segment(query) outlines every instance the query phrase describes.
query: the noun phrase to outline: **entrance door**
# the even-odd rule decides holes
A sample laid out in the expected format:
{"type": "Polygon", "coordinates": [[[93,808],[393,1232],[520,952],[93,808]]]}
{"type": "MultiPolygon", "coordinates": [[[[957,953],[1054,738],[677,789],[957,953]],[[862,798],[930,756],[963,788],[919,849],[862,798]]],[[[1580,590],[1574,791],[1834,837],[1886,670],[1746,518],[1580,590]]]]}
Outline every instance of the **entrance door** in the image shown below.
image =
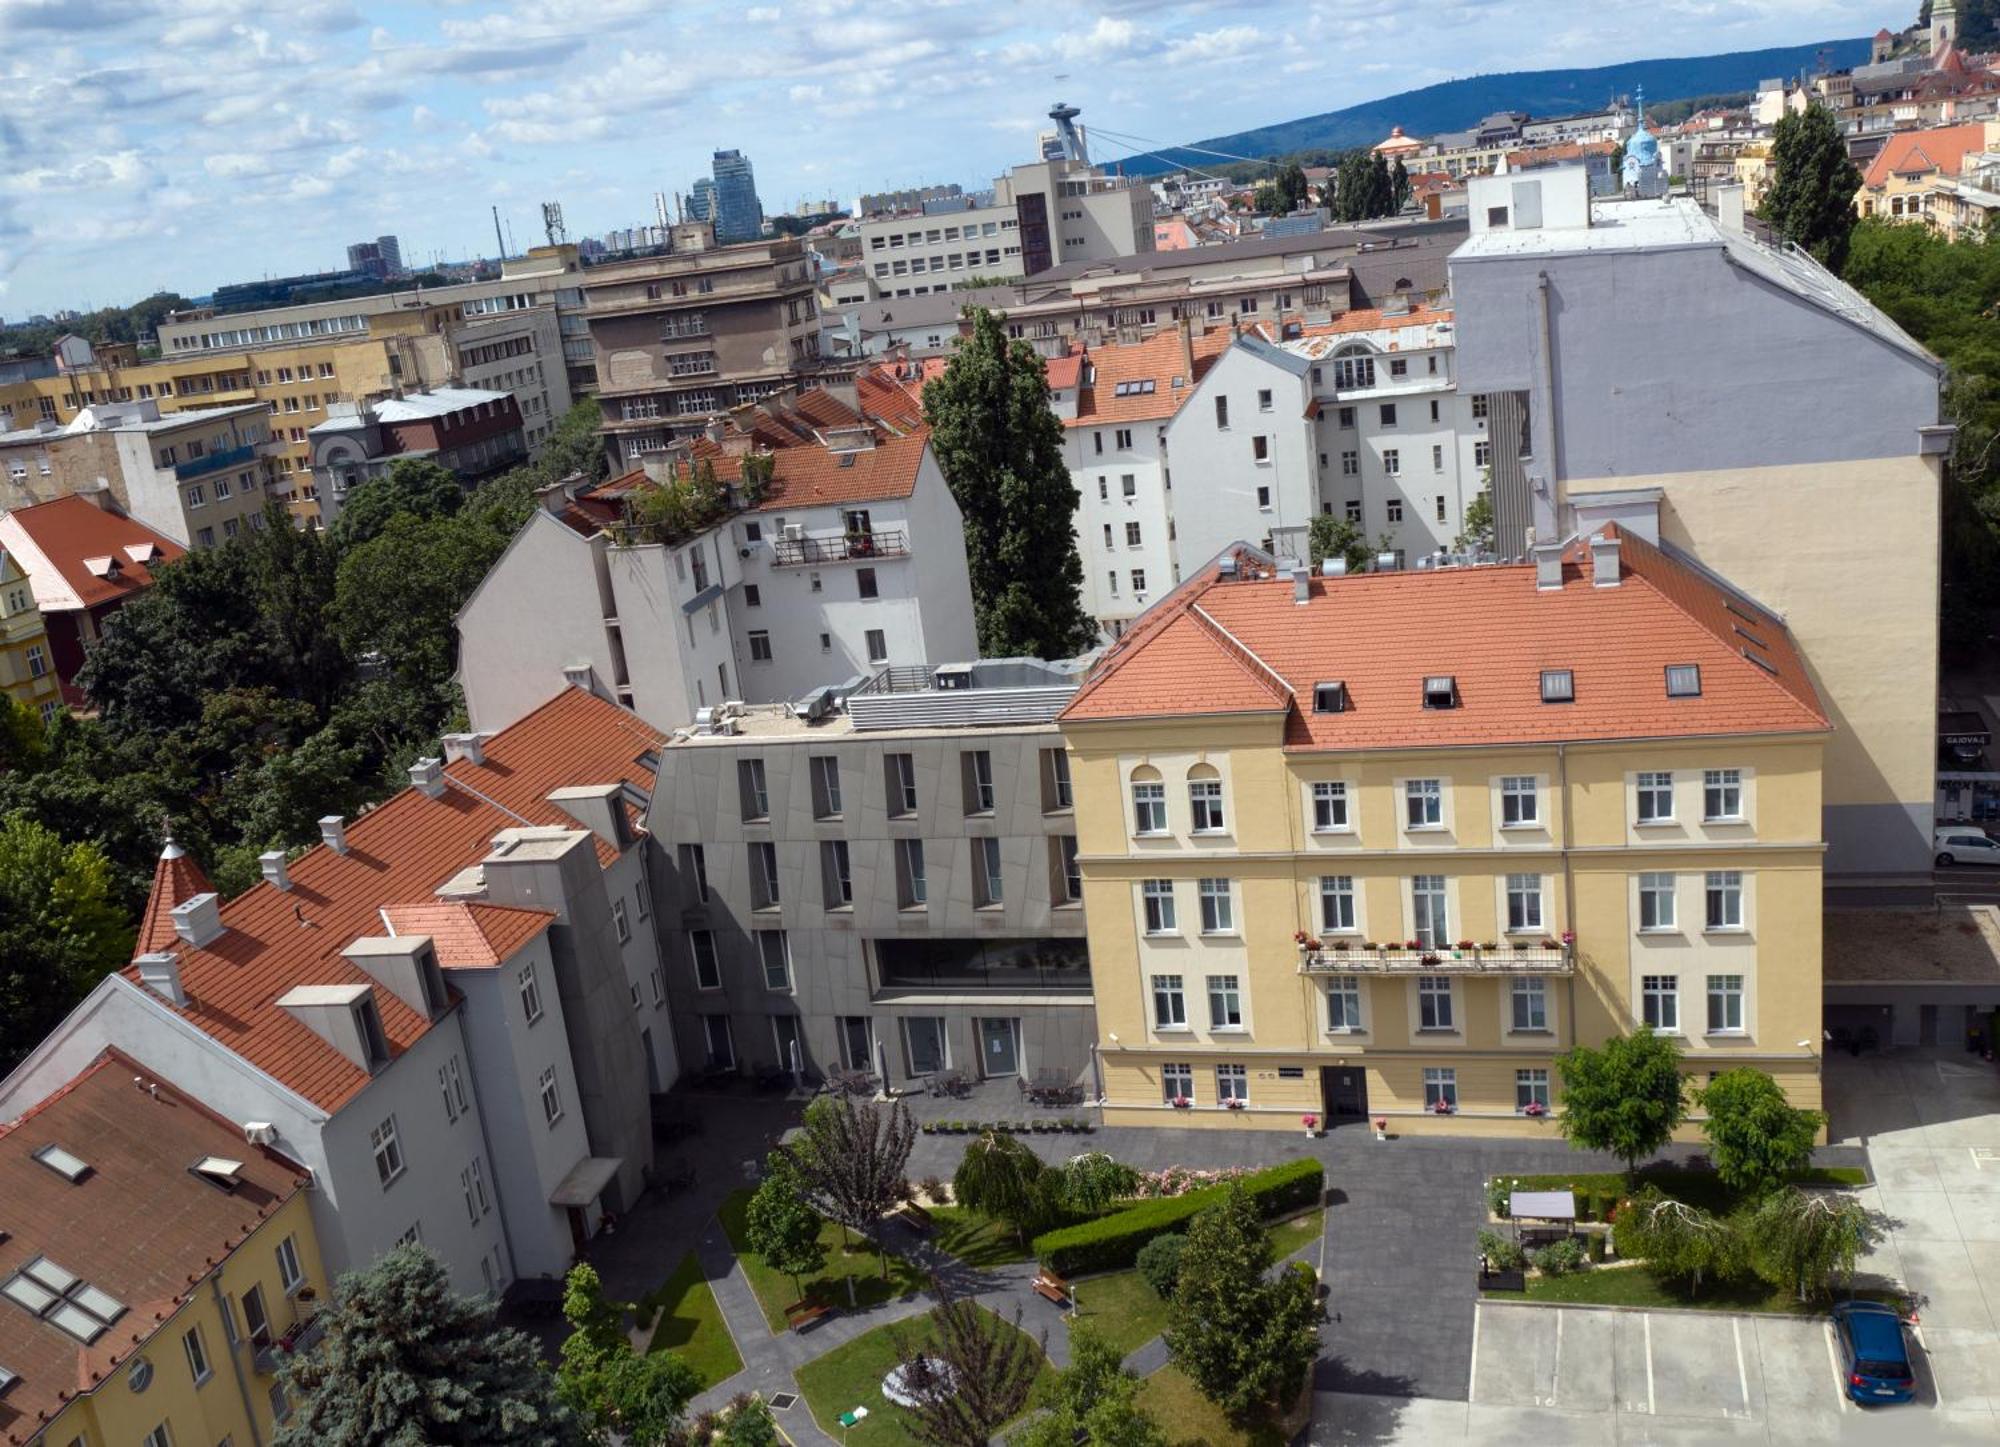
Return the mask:
{"type": "Polygon", "coordinates": [[[869,1017],[839,1017],[839,1025],[843,1063],[848,1069],[873,1070],[872,1036],[869,1017]]]}
{"type": "Polygon", "coordinates": [[[775,1015],[772,1020],[779,1067],[792,1075],[795,1084],[803,1082],[804,1054],[799,1035],[798,1017],[790,1015],[775,1015]]]}
{"type": "Polygon", "coordinates": [[[921,1076],[944,1070],[947,1066],[944,1020],[940,1017],[906,1017],[903,1022],[905,1032],[909,1073],[913,1076],[921,1076]]]}
{"type": "Polygon", "coordinates": [[[708,1058],[711,1067],[733,1069],[736,1064],[728,1016],[708,1015],[703,1017],[708,1058]]]}
{"type": "Polygon", "coordinates": [[[1933,1004],[1922,1004],[1919,1008],[1919,1046],[1935,1047],[1938,1043],[1939,1007],[1933,1004]]]}
{"type": "Polygon", "coordinates": [[[999,1078],[1019,1075],[1018,1021],[1011,1018],[983,1019],[979,1022],[983,1076],[987,1078],[999,1078]]]}
{"type": "Polygon", "coordinates": [[[650,1028],[642,1028],[642,1049],[645,1056],[649,1093],[658,1095],[662,1089],[656,1062],[653,1052],[652,1034],[650,1028]]]}
{"type": "Polygon", "coordinates": [[[1342,1118],[1366,1117],[1368,1108],[1365,1070],[1360,1067],[1322,1067],[1322,1083],[1327,1123],[1330,1127],[1342,1118]]]}

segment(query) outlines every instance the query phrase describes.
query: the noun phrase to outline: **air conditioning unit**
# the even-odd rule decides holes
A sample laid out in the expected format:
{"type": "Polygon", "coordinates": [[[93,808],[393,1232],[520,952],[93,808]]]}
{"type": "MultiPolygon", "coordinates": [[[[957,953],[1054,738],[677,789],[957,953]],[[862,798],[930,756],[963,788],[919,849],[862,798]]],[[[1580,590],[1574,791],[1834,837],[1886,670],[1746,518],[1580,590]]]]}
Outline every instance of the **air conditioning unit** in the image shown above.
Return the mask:
{"type": "Polygon", "coordinates": [[[787,541],[802,541],[805,534],[804,525],[795,523],[789,523],[784,526],[783,534],[787,541]]]}
{"type": "Polygon", "coordinates": [[[243,1126],[246,1143],[259,1146],[273,1146],[278,1138],[275,1127],[268,1122],[252,1121],[243,1126]]]}

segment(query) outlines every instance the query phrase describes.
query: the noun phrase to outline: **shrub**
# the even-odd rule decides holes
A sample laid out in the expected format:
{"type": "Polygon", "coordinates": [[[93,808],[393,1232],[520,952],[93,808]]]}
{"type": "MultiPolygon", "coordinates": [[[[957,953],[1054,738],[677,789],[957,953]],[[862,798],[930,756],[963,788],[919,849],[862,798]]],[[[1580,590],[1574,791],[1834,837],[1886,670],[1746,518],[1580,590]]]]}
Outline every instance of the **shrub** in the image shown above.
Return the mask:
{"type": "Polygon", "coordinates": [[[920,1188],[927,1199],[934,1203],[942,1203],[946,1189],[945,1182],[936,1174],[925,1176],[920,1183],[920,1188]]]}
{"type": "Polygon", "coordinates": [[[1094,1215],[1107,1209],[1116,1201],[1138,1194],[1139,1176],[1135,1170],[1103,1152],[1090,1151],[1071,1157],[1061,1168],[1061,1191],[1063,1203],[1067,1209],[1081,1215],[1094,1215]]]}
{"type": "Polygon", "coordinates": [[[1514,1188],[1514,1179],[1506,1177],[1493,1177],[1487,1181],[1487,1200],[1491,1213],[1502,1219],[1508,1219],[1509,1213],[1510,1196],[1514,1188]]]}
{"type": "Polygon", "coordinates": [[[1502,1271],[1522,1269],[1526,1259],[1524,1250],[1517,1241],[1489,1229],[1478,1232],[1478,1249],[1493,1270],[1502,1271]]]}
{"type": "MultiPolygon", "coordinates": [[[[1035,1238],[1034,1251],[1045,1266],[1065,1276],[1132,1267],[1141,1248],[1156,1236],[1179,1230],[1201,1210],[1223,1199],[1229,1187],[1223,1184],[1169,1198],[1147,1200],[1095,1220],[1047,1232],[1035,1238]]],[[[1246,1176],[1238,1182],[1248,1193],[1259,1215],[1266,1218],[1319,1203],[1324,1189],[1324,1169],[1317,1160],[1298,1160],[1246,1176]]]]}
{"type": "Polygon", "coordinates": [[[1179,1233],[1167,1233],[1153,1238],[1137,1253],[1136,1264],[1140,1275],[1162,1300],[1171,1299],[1179,1273],[1182,1253],[1186,1245],[1186,1235],[1179,1233]]]}
{"type": "Polygon", "coordinates": [[[1581,1268],[1587,1264],[1587,1248],[1579,1238],[1567,1237],[1535,1251],[1531,1259],[1535,1267],[1546,1275],[1559,1276],[1581,1268]]]}

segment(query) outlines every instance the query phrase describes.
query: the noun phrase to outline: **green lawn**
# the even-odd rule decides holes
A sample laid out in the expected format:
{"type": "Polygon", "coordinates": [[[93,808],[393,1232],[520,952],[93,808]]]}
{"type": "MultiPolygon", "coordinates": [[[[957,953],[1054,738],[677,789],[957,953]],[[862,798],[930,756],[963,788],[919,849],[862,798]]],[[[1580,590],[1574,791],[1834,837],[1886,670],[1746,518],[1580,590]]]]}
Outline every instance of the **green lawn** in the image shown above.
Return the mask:
{"type": "Polygon", "coordinates": [[[1015,1232],[1004,1224],[988,1220],[962,1206],[940,1206],[925,1208],[938,1227],[932,1241],[934,1245],[969,1265],[983,1269],[1032,1259],[1032,1250],[1023,1245],[1015,1232]]]}
{"type": "Polygon", "coordinates": [[[1259,1423],[1246,1430],[1232,1424],[1177,1367],[1169,1365],[1142,1380],[1137,1403],[1165,1429],[1168,1442],[1176,1447],[1198,1444],[1202,1447],[1284,1447],[1290,1436],[1278,1422],[1259,1423]]]}
{"type": "Polygon", "coordinates": [[[1277,1259],[1282,1260],[1320,1237],[1323,1231],[1324,1213],[1323,1208],[1315,1208],[1307,1213],[1267,1227],[1267,1234],[1272,1241],[1277,1259]]]}
{"type": "MultiPolygon", "coordinates": [[[[1600,1198],[1620,1198],[1639,1186],[1652,1184],[1671,1197],[1714,1212],[1725,1213],[1740,1203],[1740,1196],[1722,1183],[1713,1171],[1665,1166],[1640,1169],[1630,1184],[1620,1172],[1593,1173],[1589,1172],[1505,1175],[1515,1190],[1526,1191],[1571,1189],[1576,1193],[1580,1219],[1598,1219],[1592,1204],[1600,1198]]],[[[1867,1184],[1866,1171],[1856,1167],[1814,1167],[1792,1177],[1793,1183],[1803,1186],[1859,1186],[1867,1184]]]]}
{"type": "Polygon", "coordinates": [[[1165,1330],[1170,1307],[1135,1270],[1126,1270],[1078,1281],[1074,1288],[1077,1306],[1073,1320],[1087,1322],[1123,1355],[1127,1355],[1165,1330]]]}
{"type": "MultiPolygon", "coordinates": [[[[857,1236],[850,1236],[851,1245],[843,1248],[841,1227],[828,1221],[820,1237],[828,1262],[819,1274],[805,1279],[803,1299],[845,1310],[849,1305],[847,1278],[853,1278],[856,1303],[864,1307],[911,1294],[926,1285],[924,1276],[906,1260],[892,1254],[888,1260],[889,1280],[883,1280],[881,1262],[871,1244],[857,1236]]],[[[791,1277],[771,1268],[747,1244],[746,1212],[753,1191],[746,1187],[730,1194],[719,1209],[718,1217],[743,1266],[770,1329],[775,1335],[786,1330],[785,1308],[802,1298],[791,1277]]]]}
{"type": "Polygon", "coordinates": [[[694,1252],[687,1253],[669,1279],[637,1305],[642,1330],[651,1322],[651,1336],[647,1352],[672,1351],[701,1374],[704,1387],[713,1386],[742,1370],[743,1364],[709,1285],[703,1278],[694,1252]]]}
{"type": "MultiPolygon", "coordinates": [[[[894,1335],[899,1332],[916,1341],[928,1333],[928,1319],[920,1318],[875,1329],[799,1368],[794,1375],[819,1428],[848,1447],[922,1447],[911,1429],[909,1414],[883,1397],[880,1383],[899,1360],[894,1335]],[[837,1418],[857,1406],[866,1406],[870,1415],[853,1429],[843,1431],[837,1418]]],[[[1052,1370],[1044,1361],[1038,1389],[1047,1382],[1052,1370]]]]}
{"type": "MultiPolygon", "coordinates": [[[[1691,1299],[1683,1287],[1660,1279],[1644,1266],[1623,1267],[1594,1268],[1564,1276],[1530,1278],[1526,1292],[1487,1292],[1489,1299],[1664,1308],[1686,1308],[1738,1312],[1807,1315],[1823,1312],[1827,1302],[1800,1303],[1793,1291],[1773,1289],[1761,1281],[1717,1284],[1705,1283],[1699,1296],[1691,1299]]],[[[1860,1287],[1853,1296],[1902,1305],[1899,1295],[1860,1287]]]]}

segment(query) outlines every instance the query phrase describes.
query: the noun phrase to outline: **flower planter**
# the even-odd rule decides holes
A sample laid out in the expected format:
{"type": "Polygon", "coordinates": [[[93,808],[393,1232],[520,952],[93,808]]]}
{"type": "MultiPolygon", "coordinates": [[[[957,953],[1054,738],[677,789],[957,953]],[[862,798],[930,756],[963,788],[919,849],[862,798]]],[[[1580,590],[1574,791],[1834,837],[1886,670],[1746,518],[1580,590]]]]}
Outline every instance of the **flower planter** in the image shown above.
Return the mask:
{"type": "Polygon", "coordinates": [[[1375,1138],[1379,1141],[1386,1141],[1387,1137],[1386,1132],[1388,1122],[1385,1118],[1376,1118],[1374,1122],[1375,1138]]]}
{"type": "Polygon", "coordinates": [[[1315,1138],[1317,1134],[1318,1116],[1309,1113],[1301,1117],[1307,1139],[1315,1138]]]}

